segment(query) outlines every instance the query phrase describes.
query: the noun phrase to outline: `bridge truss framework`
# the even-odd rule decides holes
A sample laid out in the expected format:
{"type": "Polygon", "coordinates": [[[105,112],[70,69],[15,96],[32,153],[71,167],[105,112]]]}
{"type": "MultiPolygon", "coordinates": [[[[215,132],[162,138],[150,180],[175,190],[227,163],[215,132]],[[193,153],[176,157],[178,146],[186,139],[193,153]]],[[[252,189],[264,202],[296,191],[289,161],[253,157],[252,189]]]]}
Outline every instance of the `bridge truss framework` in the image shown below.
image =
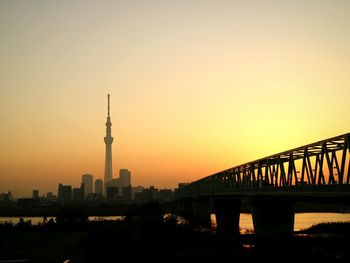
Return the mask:
{"type": "Polygon", "coordinates": [[[309,186],[318,187],[334,185],[349,185],[350,181],[350,133],[342,135],[286,151],[263,158],[237,166],[222,171],[201,179],[186,186],[178,190],[178,197],[191,196],[205,194],[221,193],[238,191],[264,189],[272,188],[276,189],[290,187],[296,188],[302,186],[309,186]]]}

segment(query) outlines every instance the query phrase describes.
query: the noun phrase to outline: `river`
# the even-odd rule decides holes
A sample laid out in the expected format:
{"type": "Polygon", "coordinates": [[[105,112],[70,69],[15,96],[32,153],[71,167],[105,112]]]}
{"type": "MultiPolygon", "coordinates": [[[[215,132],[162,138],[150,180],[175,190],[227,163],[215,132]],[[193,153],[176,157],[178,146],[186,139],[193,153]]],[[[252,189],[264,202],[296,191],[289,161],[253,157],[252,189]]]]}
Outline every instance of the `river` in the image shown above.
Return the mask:
{"type": "MultiPolygon", "coordinates": [[[[310,227],[316,224],[328,222],[350,222],[350,213],[296,213],[295,216],[294,227],[294,231],[299,231],[310,227]]],[[[252,231],[254,229],[253,226],[252,215],[248,213],[240,213],[240,228],[243,233],[248,231],[252,231]]],[[[212,214],[212,222],[215,226],[215,218],[212,214]]]]}
{"type": "MultiPolygon", "coordinates": [[[[350,213],[296,213],[295,218],[294,231],[298,231],[310,227],[315,224],[329,222],[350,222],[350,213]]],[[[252,215],[247,213],[240,213],[240,228],[242,233],[253,230],[252,215]]],[[[120,220],[124,217],[120,216],[91,216],[87,219],[92,220],[120,220]]],[[[20,221],[20,217],[0,217],[0,223],[10,222],[16,224],[20,221]]],[[[26,221],[31,220],[32,225],[36,225],[43,222],[43,217],[23,217],[23,220],[26,221]]],[[[213,227],[216,225],[215,215],[212,214],[211,218],[213,227]]],[[[54,219],[54,217],[48,217],[46,220],[54,219]]]]}

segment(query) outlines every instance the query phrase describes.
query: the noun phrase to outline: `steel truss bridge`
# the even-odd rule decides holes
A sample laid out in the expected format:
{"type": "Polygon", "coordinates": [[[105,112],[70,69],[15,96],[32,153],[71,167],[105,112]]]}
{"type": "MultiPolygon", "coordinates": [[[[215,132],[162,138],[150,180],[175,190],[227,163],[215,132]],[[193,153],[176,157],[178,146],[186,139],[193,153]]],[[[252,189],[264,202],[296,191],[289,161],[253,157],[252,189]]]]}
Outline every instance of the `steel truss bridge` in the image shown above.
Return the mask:
{"type": "Polygon", "coordinates": [[[176,195],[176,199],[190,198],[201,196],[216,195],[222,195],[249,194],[263,192],[294,192],[296,195],[298,191],[306,192],[310,191],[317,192],[342,192],[345,196],[349,195],[350,183],[350,133],[345,134],[279,153],[224,170],[196,181],[178,190],[176,195]]]}

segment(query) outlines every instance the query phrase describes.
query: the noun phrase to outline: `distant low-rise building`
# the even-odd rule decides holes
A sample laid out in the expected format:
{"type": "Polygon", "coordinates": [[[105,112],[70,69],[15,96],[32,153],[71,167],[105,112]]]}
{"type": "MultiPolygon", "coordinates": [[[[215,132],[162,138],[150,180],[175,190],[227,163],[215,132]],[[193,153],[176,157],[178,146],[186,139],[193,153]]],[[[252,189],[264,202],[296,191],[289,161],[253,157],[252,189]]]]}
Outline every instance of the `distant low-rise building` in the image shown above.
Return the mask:
{"type": "Polygon", "coordinates": [[[14,202],[14,199],[12,194],[9,190],[7,193],[1,193],[0,196],[0,203],[5,204],[14,202]]]}
{"type": "Polygon", "coordinates": [[[164,201],[168,201],[172,200],[173,196],[173,191],[170,189],[160,189],[158,192],[158,199],[164,201]]]}
{"type": "Polygon", "coordinates": [[[158,189],[153,186],[150,186],[150,188],[145,188],[141,191],[143,192],[136,192],[135,195],[135,199],[139,201],[147,201],[156,200],[158,197],[158,189]]]}
{"type": "Polygon", "coordinates": [[[17,202],[18,206],[25,207],[35,207],[40,205],[40,201],[39,198],[33,199],[35,198],[20,198],[16,200],[18,201],[17,202]]]}
{"type": "Polygon", "coordinates": [[[105,199],[103,195],[103,194],[94,193],[94,194],[89,195],[88,200],[86,200],[90,203],[100,203],[104,201],[105,201],[105,199]]]}
{"type": "Polygon", "coordinates": [[[133,201],[135,198],[135,194],[137,193],[141,193],[143,191],[144,187],[142,186],[135,186],[137,187],[132,187],[132,197],[133,201]]]}
{"type": "Polygon", "coordinates": [[[132,188],[130,184],[129,186],[123,187],[122,190],[122,199],[125,200],[131,200],[132,198],[132,188]]]}
{"type": "Polygon", "coordinates": [[[51,192],[47,192],[45,197],[43,199],[43,201],[42,199],[44,205],[52,204],[57,202],[58,201],[58,197],[51,192]]]}
{"type": "Polygon", "coordinates": [[[83,193],[81,188],[73,188],[72,191],[72,201],[76,202],[80,202],[84,201],[84,193],[83,193]]]}

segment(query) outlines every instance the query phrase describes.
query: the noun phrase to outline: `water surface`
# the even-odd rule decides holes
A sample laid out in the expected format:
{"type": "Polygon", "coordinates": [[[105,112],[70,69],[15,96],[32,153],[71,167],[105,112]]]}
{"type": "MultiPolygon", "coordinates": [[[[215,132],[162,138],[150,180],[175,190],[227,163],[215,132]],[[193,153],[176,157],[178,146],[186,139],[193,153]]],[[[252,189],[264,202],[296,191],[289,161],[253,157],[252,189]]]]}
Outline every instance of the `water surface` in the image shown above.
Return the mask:
{"type": "MultiPolygon", "coordinates": [[[[316,224],[328,222],[350,222],[350,213],[296,213],[295,218],[294,231],[297,231],[308,228],[316,224]]],[[[253,226],[252,215],[248,213],[240,213],[240,227],[242,233],[253,231],[254,227],[253,226]]],[[[121,220],[124,218],[121,216],[89,216],[88,219],[92,221],[99,220],[121,220]]],[[[25,222],[31,221],[32,225],[36,225],[43,222],[44,218],[42,217],[22,217],[25,222]]],[[[16,224],[20,221],[20,217],[0,217],[0,223],[10,222],[11,223],[16,224]]],[[[213,227],[217,226],[215,216],[213,213],[211,217],[213,227]]],[[[45,221],[49,221],[51,219],[56,219],[53,217],[47,217],[45,221]]]]}

